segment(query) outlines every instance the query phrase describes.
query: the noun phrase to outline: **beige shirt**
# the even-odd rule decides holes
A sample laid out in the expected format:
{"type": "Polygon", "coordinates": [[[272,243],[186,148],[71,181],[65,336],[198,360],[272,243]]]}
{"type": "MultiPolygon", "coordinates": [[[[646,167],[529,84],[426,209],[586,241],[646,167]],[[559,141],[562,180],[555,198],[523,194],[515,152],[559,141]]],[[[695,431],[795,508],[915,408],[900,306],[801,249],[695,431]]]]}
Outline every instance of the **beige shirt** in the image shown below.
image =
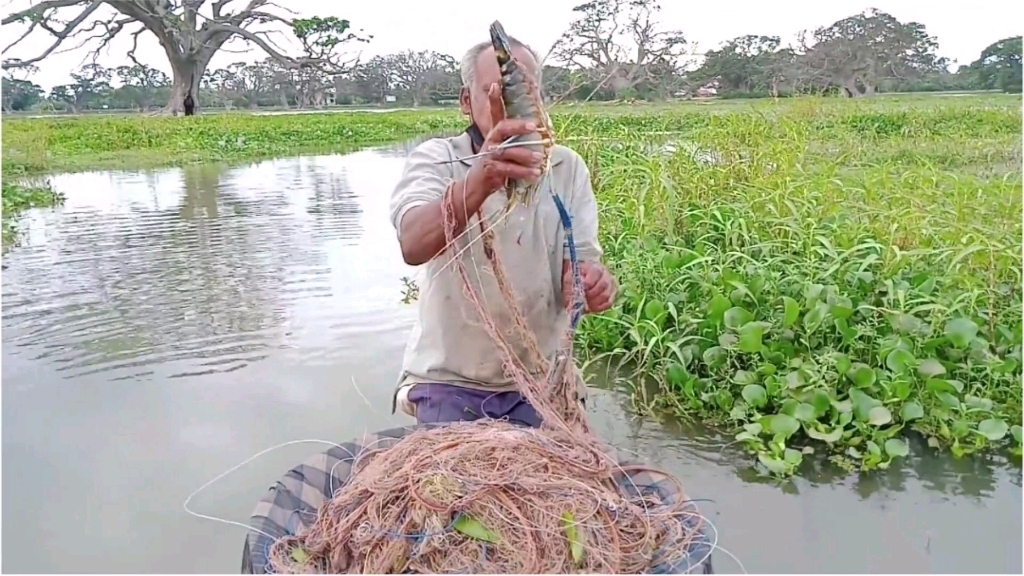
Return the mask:
{"type": "MultiPolygon", "coordinates": [[[[503,221],[495,222],[506,203],[505,193],[499,191],[487,198],[481,211],[495,230],[495,250],[504,267],[528,325],[536,337],[541,352],[551,359],[557,351],[569,322],[562,300],[561,279],[563,260],[570,258],[556,205],[550,195],[552,185],[572,217],[573,233],[579,261],[599,261],[603,253],[597,239],[598,215],[589,172],[581,157],[567,147],[554,147],[551,169],[530,206],[517,206],[503,221]]],[[[421,382],[442,382],[466,387],[498,391],[516,389],[503,370],[499,350],[482,325],[477,311],[465,294],[449,248],[424,265],[420,288],[419,312],[406,349],[399,384],[399,404],[410,385],[421,382]]],[[[398,232],[402,219],[411,208],[439,199],[450,181],[464,178],[475,159],[436,165],[436,161],[467,157],[474,154],[468,134],[450,138],[435,138],[422,143],[409,154],[401,177],[391,197],[391,219],[398,232]]],[[[471,217],[466,234],[456,242],[459,250],[471,245],[462,255],[471,281],[502,333],[512,334],[511,316],[499,291],[481,243],[479,218],[471,217]]],[[[528,362],[527,350],[517,337],[506,337],[521,360],[528,362]]],[[[537,374],[539,367],[529,366],[537,374]]]]}

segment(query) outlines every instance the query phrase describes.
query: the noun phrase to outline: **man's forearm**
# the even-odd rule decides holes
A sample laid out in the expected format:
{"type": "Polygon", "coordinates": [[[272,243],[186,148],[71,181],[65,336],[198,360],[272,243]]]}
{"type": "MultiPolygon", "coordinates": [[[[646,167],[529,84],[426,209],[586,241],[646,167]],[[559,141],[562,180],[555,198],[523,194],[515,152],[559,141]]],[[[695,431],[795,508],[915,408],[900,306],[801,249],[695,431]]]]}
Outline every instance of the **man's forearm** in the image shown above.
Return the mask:
{"type": "MultiPolygon", "coordinates": [[[[429,203],[410,209],[403,218],[401,224],[400,243],[404,261],[408,264],[415,266],[427,262],[445,249],[447,242],[444,226],[444,215],[442,206],[445,199],[443,197],[429,203]]],[[[465,180],[455,181],[447,193],[451,194],[455,219],[454,235],[459,235],[465,229],[468,217],[478,212],[486,198],[485,195],[466,189],[465,180]]]]}

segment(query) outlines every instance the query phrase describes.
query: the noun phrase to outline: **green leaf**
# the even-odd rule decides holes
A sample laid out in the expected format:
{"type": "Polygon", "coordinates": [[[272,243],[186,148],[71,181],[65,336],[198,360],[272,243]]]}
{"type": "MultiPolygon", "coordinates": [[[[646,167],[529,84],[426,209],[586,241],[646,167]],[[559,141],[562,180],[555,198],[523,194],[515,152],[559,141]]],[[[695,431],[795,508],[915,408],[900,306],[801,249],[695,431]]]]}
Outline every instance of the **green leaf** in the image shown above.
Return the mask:
{"type": "Polygon", "coordinates": [[[870,454],[877,456],[881,456],[881,449],[873,440],[869,440],[864,444],[870,454]]]}
{"type": "Polygon", "coordinates": [[[759,453],[758,456],[759,461],[771,472],[777,475],[785,475],[788,470],[787,464],[783,461],[777,458],[775,458],[765,453],[759,453]]]}
{"type": "Polygon", "coordinates": [[[803,456],[802,452],[791,448],[786,448],[784,451],[784,461],[793,466],[797,466],[802,462],[803,456]]]}
{"type": "Polygon", "coordinates": [[[926,389],[936,394],[945,393],[952,394],[959,393],[959,390],[951,381],[938,379],[929,379],[925,384],[926,389]]]}
{"type": "Polygon", "coordinates": [[[854,363],[846,375],[857,387],[864,388],[872,386],[876,380],[876,374],[872,368],[862,363],[854,363]]]}
{"type": "Polygon", "coordinates": [[[968,318],[962,317],[950,320],[946,325],[944,331],[946,336],[953,345],[958,348],[966,348],[969,344],[976,336],[978,332],[978,327],[973,321],[968,318]]]}
{"type": "Polygon", "coordinates": [[[1009,427],[1005,421],[997,418],[992,418],[981,421],[978,425],[978,432],[991,441],[997,441],[1003,438],[1009,430],[1009,427]]]}
{"type": "Polygon", "coordinates": [[[829,308],[827,304],[826,304],[820,302],[805,314],[803,321],[803,325],[808,332],[813,332],[822,323],[829,308]]]}
{"type": "Polygon", "coordinates": [[[906,457],[909,453],[909,446],[902,439],[891,438],[884,443],[884,448],[886,453],[893,457],[906,457]]]}
{"type": "Polygon", "coordinates": [[[822,432],[812,427],[806,429],[806,432],[809,437],[826,442],[830,444],[837,442],[842,438],[843,432],[843,426],[838,426],[830,432],[822,432]]]}
{"type": "Polygon", "coordinates": [[[739,348],[742,352],[751,353],[759,352],[762,348],[762,340],[764,332],[772,325],[766,322],[749,322],[738,328],[739,340],[739,348]]]}
{"type": "Polygon", "coordinates": [[[716,292],[712,298],[708,305],[708,315],[711,320],[717,324],[722,323],[724,315],[731,305],[731,302],[724,296],[716,292]]]}
{"type": "Polygon", "coordinates": [[[453,524],[454,529],[471,538],[488,542],[496,545],[499,541],[498,536],[491,531],[476,519],[466,514],[460,514],[453,524]]]}
{"type": "Polygon", "coordinates": [[[908,372],[916,360],[910,352],[897,347],[889,353],[886,358],[886,365],[893,373],[902,374],[908,372]]]}
{"type": "Polygon", "coordinates": [[[767,392],[763,386],[756,384],[751,384],[743,387],[741,394],[746,403],[755,408],[760,408],[767,404],[767,392]]]}
{"type": "Polygon", "coordinates": [[[917,367],[917,371],[922,377],[933,378],[946,374],[946,369],[940,362],[940,361],[934,358],[928,358],[921,362],[921,364],[917,367]]]}
{"type": "Polygon", "coordinates": [[[659,323],[664,317],[666,313],[666,309],[665,304],[657,300],[652,300],[647,303],[644,308],[644,316],[648,319],[659,323]]]}
{"type": "Polygon", "coordinates": [[[960,402],[958,398],[952,394],[945,392],[939,392],[935,395],[943,404],[950,408],[959,408],[960,402]]]}
{"type": "Polygon", "coordinates": [[[970,409],[991,412],[993,408],[993,401],[987,398],[983,398],[971,395],[965,395],[964,400],[964,404],[970,409]]]}
{"type": "Polygon", "coordinates": [[[808,403],[800,403],[796,408],[793,415],[798,421],[809,422],[816,420],[816,414],[815,407],[808,403]]]}
{"type": "Polygon", "coordinates": [[[689,375],[685,367],[679,364],[671,364],[667,371],[667,378],[669,383],[677,387],[683,385],[688,380],[689,375]]]}
{"type": "Polygon", "coordinates": [[[800,429],[800,422],[795,418],[785,414],[776,414],[770,417],[770,428],[771,432],[789,437],[800,429]]]}
{"type": "Polygon", "coordinates": [[[905,380],[900,379],[892,382],[891,385],[891,390],[894,396],[901,400],[906,400],[912,392],[911,384],[905,380]]]}
{"type": "Polygon", "coordinates": [[[304,564],[310,560],[310,556],[303,548],[299,547],[294,547],[291,552],[291,556],[294,561],[299,564],[304,564]]]}
{"type": "Polygon", "coordinates": [[[856,388],[851,388],[849,391],[850,400],[853,406],[853,411],[858,420],[867,422],[869,419],[869,413],[872,408],[883,405],[880,401],[872,397],[856,388]]]}
{"type": "Polygon", "coordinates": [[[825,415],[828,411],[831,404],[831,400],[828,393],[823,390],[816,390],[813,394],[810,402],[815,410],[816,418],[825,415]]]}
{"type": "Polygon", "coordinates": [[[783,300],[784,310],[783,327],[790,327],[798,320],[800,309],[799,304],[794,299],[784,295],[783,300]]]}
{"type": "Polygon", "coordinates": [[[878,426],[882,426],[891,422],[892,420],[892,416],[889,410],[883,406],[875,406],[868,411],[868,422],[873,425],[878,426]]]}
{"type": "Polygon", "coordinates": [[[852,366],[852,362],[848,356],[840,353],[835,355],[836,369],[839,375],[847,374],[852,366]]]}
{"type": "Polygon", "coordinates": [[[1020,425],[1014,425],[1010,428],[1010,432],[1012,436],[1018,443],[1022,443],[1022,433],[1024,431],[1020,425]]]}
{"type": "Polygon", "coordinates": [[[919,419],[924,417],[924,409],[918,402],[908,402],[901,407],[900,414],[901,420],[908,421],[919,419]]]}
{"type": "Polygon", "coordinates": [[[733,382],[738,385],[748,385],[757,383],[758,377],[755,373],[744,370],[737,370],[733,377],[733,382]]]}
{"type": "Polygon", "coordinates": [[[562,517],[570,547],[570,551],[573,561],[577,567],[581,567],[584,557],[585,550],[584,545],[584,540],[585,535],[578,530],[572,512],[565,512],[562,517]]]}
{"type": "Polygon", "coordinates": [[[729,353],[723,348],[719,346],[715,346],[708,349],[701,355],[705,363],[711,370],[715,370],[725,364],[729,353]]]}
{"type": "Polygon", "coordinates": [[[724,315],[724,320],[725,326],[731,329],[736,330],[753,320],[753,315],[742,307],[736,306],[727,310],[724,315]]]}

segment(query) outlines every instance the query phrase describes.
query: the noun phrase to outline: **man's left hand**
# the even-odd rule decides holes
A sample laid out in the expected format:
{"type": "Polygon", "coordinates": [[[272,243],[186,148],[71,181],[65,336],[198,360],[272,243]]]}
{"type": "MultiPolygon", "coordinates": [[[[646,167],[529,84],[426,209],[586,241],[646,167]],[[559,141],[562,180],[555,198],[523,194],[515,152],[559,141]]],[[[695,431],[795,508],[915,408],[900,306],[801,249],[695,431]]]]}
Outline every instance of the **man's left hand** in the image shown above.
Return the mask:
{"type": "MultiPolygon", "coordinates": [[[[587,312],[592,313],[601,313],[611,308],[617,295],[617,284],[614,278],[604,265],[596,262],[580,262],[579,265],[587,312]]],[[[563,296],[565,308],[570,309],[573,301],[573,279],[571,267],[567,261],[563,269],[563,296]]]]}

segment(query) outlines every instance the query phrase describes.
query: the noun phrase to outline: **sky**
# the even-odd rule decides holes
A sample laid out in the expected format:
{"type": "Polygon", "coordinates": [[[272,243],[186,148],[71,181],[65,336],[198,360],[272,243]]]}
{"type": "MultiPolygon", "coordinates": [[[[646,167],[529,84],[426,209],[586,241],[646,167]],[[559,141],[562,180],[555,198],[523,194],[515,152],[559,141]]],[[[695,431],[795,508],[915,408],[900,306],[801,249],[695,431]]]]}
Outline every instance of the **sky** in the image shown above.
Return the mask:
{"type": "MultiPolygon", "coordinates": [[[[713,49],[728,39],[748,34],[781,36],[784,45],[795,40],[799,30],[812,30],[873,7],[889,13],[901,21],[923,22],[930,34],[938,38],[940,55],[965,65],[976,59],[982,50],[996,40],[1021,34],[1024,11],[1024,3],[999,1],[980,2],[920,0],[852,0],[767,2],[760,0],[694,2],[687,0],[662,0],[660,19],[666,29],[680,29],[698,52],[713,49]]],[[[497,18],[507,31],[544,55],[572,20],[572,8],[585,0],[408,0],[401,2],[343,2],[324,0],[288,0],[282,3],[302,17],[332,15],[351,20],[352,26],[374,36],[370,43],[357,45],[364,58],[407,50],[434,50],[458,57],[472,45],[488,38],[488,25],[497,18]]],[[[40,71],[29,78],[46,89],[70,82],[70,73],[89,60],[86,48],[51,56],[39,64],[40,71]]],[[[260,50],[235,41],[212,59],[210,70],[236,62],[255,62],[266,57],[260,50]]],[[[166,57],[154,38],[148,32],[139,38],[138,60],[169,73],[166,57]]],[[[52,39],[47,33],[35,33],[3,56],[28,58],[43,52],[52,39]]],[[[130,63],[125,55],[132,43],[127,31],[98,60],[108,68],[130,63]]],[[[6,15],[30,5],[30,0],[6,0],[0,4],[0,13],[6,15]]],[[[4,47],[25,30],[17,25],[3,26],[4,47]]],[[[244,6],[246,0],[236,0],[232,5],[244,6]]]]}

